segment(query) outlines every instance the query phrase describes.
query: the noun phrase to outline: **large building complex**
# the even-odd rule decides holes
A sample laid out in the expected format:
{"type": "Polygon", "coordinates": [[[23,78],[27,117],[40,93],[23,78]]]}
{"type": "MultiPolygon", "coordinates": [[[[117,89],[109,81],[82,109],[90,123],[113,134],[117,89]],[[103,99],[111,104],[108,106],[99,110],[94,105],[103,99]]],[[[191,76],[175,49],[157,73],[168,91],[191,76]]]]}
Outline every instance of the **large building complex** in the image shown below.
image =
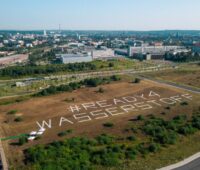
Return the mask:
{"type": "Polygon", "coordinates": [[[191,51],[182,46],[165,46],[161,45],[159,46],[147,46],[133,47],[129,47],[128,52],[129,57],[135,57],[137,58],[139,56],[145,56],[145,58],[150,60],[151,59],[164,59],[164,55],[167,53],[171,53],[175,55],[175,54],[180,53],[186,53],[191,51]]]}

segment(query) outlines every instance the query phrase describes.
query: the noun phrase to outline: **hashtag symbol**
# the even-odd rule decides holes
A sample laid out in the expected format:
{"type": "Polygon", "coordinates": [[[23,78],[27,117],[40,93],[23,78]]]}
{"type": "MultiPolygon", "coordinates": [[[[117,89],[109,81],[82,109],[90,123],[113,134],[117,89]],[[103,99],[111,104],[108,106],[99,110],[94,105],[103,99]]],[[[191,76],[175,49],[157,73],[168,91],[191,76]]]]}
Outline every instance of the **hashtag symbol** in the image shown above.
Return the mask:
{"type": "Polygon", "coordinates": [[[69,110],[73,113],[76,112],[79,112],[81,109],[82,108],[76,105],[73,106],[72,107],[71,105],[69,110]]]}

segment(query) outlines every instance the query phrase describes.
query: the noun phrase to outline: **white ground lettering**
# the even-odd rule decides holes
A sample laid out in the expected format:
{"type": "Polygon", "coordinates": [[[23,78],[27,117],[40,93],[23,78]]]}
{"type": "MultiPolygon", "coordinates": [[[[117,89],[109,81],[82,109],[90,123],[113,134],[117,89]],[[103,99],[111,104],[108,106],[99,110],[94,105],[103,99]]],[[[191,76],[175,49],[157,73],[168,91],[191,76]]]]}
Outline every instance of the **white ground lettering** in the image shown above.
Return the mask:
{"type": "Polygon", "coordinates": [[[181,96],[189,100],[192,100],[193,98],[194,97],[189,94],[182,94],[181,96]]]}
{"type": "Polygon", "coordinates": [[[159,100],[163,103],[167,104],[172,105],[176,103],[177,102],[172,99],[168,98],[162,98],[159,100]]]}
{"type": "Polygon", "coordinates": [[[89,118],[91,117],[85,114],[87,113],[81,113],[77,114],[74,114],[73,116],[77,121],[81,123],[82,122],[90,121],[93,119],[89,118]]]}
{"type": "Polygon", "coordinates": [[[169,97],[172,99],[178,102],[182,102],[182,98],[178,95],[176,96],[169,97]]]}
{"type": "Polygon", "coordinates": [[[71,124],[75,124],[73,122],[68,119],[67,119],[63,117],[60,118],[59,126],[63,126],[62,125],[63,122],[67,122],[71,124]]]}
{"type": "Polygon", "coordinates": [[[135,103],[134,105],[139,108],[141,108],[141,110],[143,110],[152,109],[153,107],[151,105],[147,104],[143,103],[145,102],[141,102],[139,103],[135,103]]]}
{"type": "Polygon", "coordinates": [[[76,105],[72,106],[70,106],[70,109],[72,113],[77,112],[79,112],[81,109],[82,108],[76,105]]]}
{"type": "Polygon", "coordinates": [[[120,103],[126,104],[127,103],[122,100],[118,99],[115,99],[114,97],[113,102],[115,105],[119,105],[117,104],[120,103]]]}
{"type": "Polygon", "coordinates": [[[127,113],[131,111],[137,111],[139,110],[134,107],[136,106],[130,105],[124,105],[120,107],[121,109],[127,113]]]}
{"type": "Polygon", "coordinates": [[[98,110],[90,112],[91,115],[95,117],[95,119],[100,119],[108,117],[108,115],[104,112],[101,110],[98,110]],[[99,117],[96,117],[97,116],[99,117]]]}
{"type": "Polygon", "coordinates": [[[144,97],[144,94],[140,94],[142,95],[135,95],[135,97],[142,98],[140,99],[146,100],[148,99],[144,97]]]}
{"type": "Polygon", "coordinates": [[[147,103],[151,103],[156,105],[157,106],[161,106],[163,105],[159,104],[157,100],[151,100],[147,101],[147,103]]]}
{"type": "Polygon", "coordinates": [[[157,93],[153,91],[150,91],[149,96],[150,97],[160,97],[158,98],[162,97],[157,93]]]}
{"type": "Polygon", "coordinates": [[[88,110],[88,108],[94,108],[92,109],[96,108],[95,109],[97,108],[94,102],[89,102],[91,103],[85,103],[81,105],[83,106],[85,110],[88,110]]]}
{"type": "Polygon", "coordinates": [[[113,108],[109,108],[105,109],[107,113],[108,111],[108,113],[113,116],[122,115],[120,114],[125,114],[125,112],[118,112],[118,108],[116,107],[111,107],[113,108]]]}
{"type": "Polygon", "coordinates": [[[42,122],[42,126],[39,122],[36,122],[40,129],[45,129],[45,125],[46,126],[49,128],[53,127],[52,126],[52,120],[50,118],[48,124],[47,122],[43,120],[42,122]]]}
{"type": "Polygon", "coordinates": [[[107,102],[107,100],[101,100],[103,101],[98,101],[96,102],[98,106],[104,108],[105,107],[109,107],[113,105],[111,103],[110,106],[107,102]]]}
{"type": "Polygon", "coordinates": [[[132,103],[137,101],[138,100],[134,97],[129,96],[127,97],[123,97],[122,99],[129,103],[132,103]]]}
{"type": "MultiPolygon", "coordinates": [[[[160,98],[159,94],[153,91],[149,91],[149,97],[158,97],[158,99],[156,100],[148,100],[148,99],[144,97],[144,94],[135,96],[130,96],[122,97],[119,99],[114,98],[111,105],[108,102],[108,100],[105,100],[87,103],[81,104],[80,106],[76,105],[70,106],[69,110],[73,113],[73,119],[76,119],[72,121],[64,117],[61,117],[59,122],[59,126],[62,126],[64,123],[69,124],[73,124],[77,123],[86,122],[96,119],[96,120],[106,118],[112,116],[122,115],[123,114],[136,111],[151,109],[155,106],[159,106],[160,107],[164,104],[172,105],[178,102],[184,101],[184,99],[192,100],[193,96],[189,94],[185,94],[173,96],[166,98],[160,98]],[[97,109],[88,113],[80,113],[83,109],[87,110],[92,109],[97,109]],[[138,101],[138,97],[146,101],[135,103],[138,101]],[[105,108],[103,109],[99,109],[98,111],[98,108],[105,108]],[[115,105],[117,107],[111,107],[115,105]]],[[[38,125],[40,129],[50,128],[48,129],[52,128],[52,120],[50,119],[47,121],[43,120],[41,123],[37,122],[36,121],[37,127],[38,125]]]]}

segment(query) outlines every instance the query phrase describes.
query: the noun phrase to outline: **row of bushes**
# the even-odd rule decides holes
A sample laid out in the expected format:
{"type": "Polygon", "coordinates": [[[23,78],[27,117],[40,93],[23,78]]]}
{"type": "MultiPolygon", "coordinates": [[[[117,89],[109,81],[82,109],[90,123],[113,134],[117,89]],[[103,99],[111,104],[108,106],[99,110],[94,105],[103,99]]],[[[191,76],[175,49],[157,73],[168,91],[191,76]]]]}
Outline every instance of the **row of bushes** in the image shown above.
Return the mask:
{"type": "Polygon", "coordinates": [[[68,85],[52,86],[48,88],[43,90],[35,95],[36,96],[47,96],[53,94],[55,94],[59,92],[70,92],[77,89],[81,88],[81,86],[95,87],[99,85],[110,83],[112,81],[116,81],[120,80],[120,77],[114,75],[114,76],[102,78],[93,78],[82,80],[84,81],[69,83],[68,85]]]}

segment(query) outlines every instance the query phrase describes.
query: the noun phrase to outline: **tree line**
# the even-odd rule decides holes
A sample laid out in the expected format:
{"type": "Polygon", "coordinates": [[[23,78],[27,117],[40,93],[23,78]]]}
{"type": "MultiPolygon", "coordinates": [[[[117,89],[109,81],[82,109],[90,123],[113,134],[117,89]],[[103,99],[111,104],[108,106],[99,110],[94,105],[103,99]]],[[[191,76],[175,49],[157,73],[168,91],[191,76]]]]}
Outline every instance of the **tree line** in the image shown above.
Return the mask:
{"type": "Polygon", "coordinates": [[[36,75],[47,74],[51,74],[61,72],[68,72],[83,71],[96,70],[97,68],[95,64],[91,63],[71,63],[69,64],[59,64],[40,66],[36,66],[31,65],[19,66],[8,67],[3,69],[0,69],[0,76],[5,77],[9,76],[10,77],[16,77],[25,76],[36,75]]]}
{"type": "Polygon", "coordinates": [[[54,94],[61,92],[72,92],[74,90],[81,88],[82,86],[93,87],[97,87],[98,85],[107,84],[111,82],[112,81],[119,81],[121,77],[114,75],[110,77],[96,78],[94,78],[86,79],[82,81],[78,82],[73,82],[65,85],[55,86],[51,86],[48,88],[41,91],[34,95],[35,96],[46,96],[54,94]]]}

